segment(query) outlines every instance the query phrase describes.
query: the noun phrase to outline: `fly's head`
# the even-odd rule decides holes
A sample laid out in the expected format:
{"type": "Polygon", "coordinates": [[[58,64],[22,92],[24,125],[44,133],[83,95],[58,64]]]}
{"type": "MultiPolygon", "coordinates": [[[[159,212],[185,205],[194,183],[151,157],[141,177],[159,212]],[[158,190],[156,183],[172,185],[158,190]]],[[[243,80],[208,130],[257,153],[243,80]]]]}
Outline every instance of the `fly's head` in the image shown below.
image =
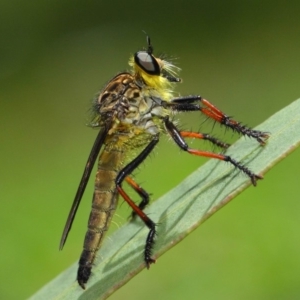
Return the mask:
{"type": "Polygon", "coordinates": [[[153,48],[150,42],[150,38],[147,37],[148,48],[145,50],[139,51],[134,54],[129,63],[133,68],[135,75],[137,79],[142,79],[143,83],[150,88],[155,89],[162,94],[167,91],[171,89],[172,91],[172,83],[177,83],[182,80],[176,76],[179,68],[167,61],[162,58],[155,57],[153,54],[153,48]]]}

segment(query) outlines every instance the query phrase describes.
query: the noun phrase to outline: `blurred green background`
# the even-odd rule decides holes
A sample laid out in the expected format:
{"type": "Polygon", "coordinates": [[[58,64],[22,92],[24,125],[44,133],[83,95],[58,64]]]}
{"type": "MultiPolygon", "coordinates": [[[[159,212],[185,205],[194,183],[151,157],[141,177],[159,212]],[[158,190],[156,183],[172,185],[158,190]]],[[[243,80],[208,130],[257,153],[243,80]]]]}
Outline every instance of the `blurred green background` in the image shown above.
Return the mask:
{"type": "MultiPolygon", "coordinates": [[[[129,55],[147,45],[143,29],[150,35],[156,53],[164,52],[176,57],[184,81],[177,89],[182,95],[195,93],[204,96],[227,113],[253,127],[300,96],[300,1],[294,1],[129,1],[14,1],[2,0],[0,4],[1,36],[0,58],[1,148],[0,212],[1,246],[0,299],[25,299],[79,258],[82,246],[93,189],[93,178],[88,186],[69,238],[63,252],[58,251],[59,239],[87,158],[97,132],[86,127],[89,106],[94,94],[116,73],[126,69],[129,55]]],[[[300,246],[299,237],[300,219],[299,182],[298,178],[300,154],[298,150],[267,174],[256,188],[250,188],[209,220],[186,239],[163,256],[151,270],[142,272],[113,295],[112,299],[300,299],[300,246]]],[[[136,178],[155,200],[177,184],[207,160],[182,154],[168,139],[163,139],[155,153],[136,173],[136,178]]],[[[212,132],[213,124],[208,122],[202,127],[203,118],[195,113],[180,122],[184,128],[212,132]]],[[[111,226],[111,232],[125,223],[131,209],[122,203],[111,226]]],[[[215,127],[214,133],[223,139],[232,139],[232,133],[215,127]]]]}

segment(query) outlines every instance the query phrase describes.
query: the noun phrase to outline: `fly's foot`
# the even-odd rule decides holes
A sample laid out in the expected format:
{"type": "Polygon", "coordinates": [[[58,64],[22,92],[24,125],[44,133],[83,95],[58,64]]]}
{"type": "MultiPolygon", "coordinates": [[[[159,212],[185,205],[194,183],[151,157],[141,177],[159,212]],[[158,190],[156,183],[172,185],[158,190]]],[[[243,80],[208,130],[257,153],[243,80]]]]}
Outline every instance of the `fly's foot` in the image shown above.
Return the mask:
{"type": "Polygon", "coordinates": [[[151,264],[157,263],[156,262],[156,260],[150,257],[149,258],[144,260],[146,260],[146,265],[147,269],[149,269],[151,264]]]}

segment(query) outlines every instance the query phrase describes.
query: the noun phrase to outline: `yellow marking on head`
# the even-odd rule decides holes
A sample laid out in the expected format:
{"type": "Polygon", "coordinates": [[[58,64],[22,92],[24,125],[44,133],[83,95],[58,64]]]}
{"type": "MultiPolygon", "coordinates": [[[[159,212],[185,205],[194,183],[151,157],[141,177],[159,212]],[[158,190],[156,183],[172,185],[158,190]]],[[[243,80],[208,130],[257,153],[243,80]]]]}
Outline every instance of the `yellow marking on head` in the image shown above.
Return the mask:
{"type": "Polygon", "coordinates": [[[176,75],[176,71],[177,67],[170,63],[164,60],[155,57],[160,67],[161,73],[162,74],[158,75],[149,74],[136,64],[132,55],[129,61],[129,65],[131,66],[136,77],[140,77],[148,88],[156,90],[162,97],[162,99],[166,101],[170,100],[173,96],[174,88],[174,83],[169,81],[166,77],[162,75],[163,70],[172,75],[176,75]]]}

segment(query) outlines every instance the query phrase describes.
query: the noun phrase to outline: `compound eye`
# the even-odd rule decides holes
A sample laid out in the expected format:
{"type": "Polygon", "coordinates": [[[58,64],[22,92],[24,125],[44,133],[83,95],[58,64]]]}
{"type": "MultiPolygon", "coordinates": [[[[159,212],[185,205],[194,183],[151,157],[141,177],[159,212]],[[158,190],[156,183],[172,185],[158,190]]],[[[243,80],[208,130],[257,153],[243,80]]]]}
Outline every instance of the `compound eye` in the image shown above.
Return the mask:
{"type": "Polygon", "coordinates": [[[147,73],[151,75],[160,75],[160,67],[157,61],[152,54],[147,53],[149,52],[144,51],[140,51],[136,53],[134,57],[135,61],[135,63],[147,73]]]}

